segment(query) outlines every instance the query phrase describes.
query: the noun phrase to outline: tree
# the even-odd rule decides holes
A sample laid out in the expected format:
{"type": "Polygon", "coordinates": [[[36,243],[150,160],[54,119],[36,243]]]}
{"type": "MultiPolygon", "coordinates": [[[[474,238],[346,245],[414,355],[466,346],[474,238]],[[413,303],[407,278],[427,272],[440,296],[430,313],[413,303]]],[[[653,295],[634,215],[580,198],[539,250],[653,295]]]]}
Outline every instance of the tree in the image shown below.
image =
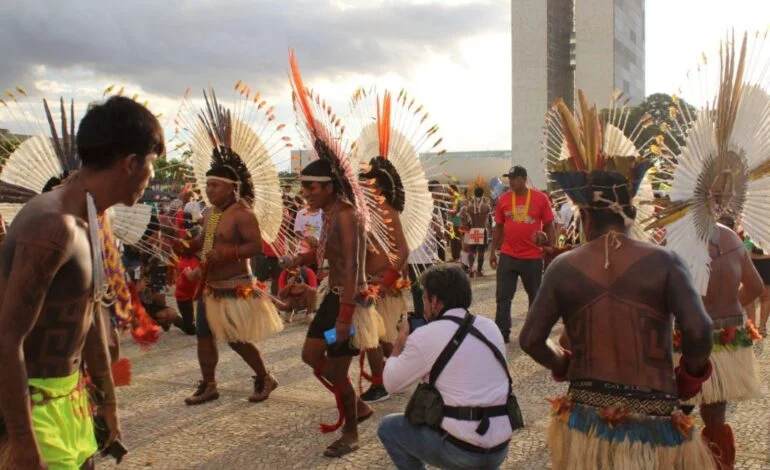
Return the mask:
{"type": "Polygon", "coordinates": [[[10,140],[2,136],[0,139],[0,167],[5,164],[5,162],[10,155],[19,147],[20,143],[18,140],[10,140]]]}
{"type": "Polygon", "coordinates": [[[192,165],[181,159],[155,159],[154,166],[155,176],[151,183],[152,188],[177,192],[181,190],[188,179],[193,173],[192,165]]]}

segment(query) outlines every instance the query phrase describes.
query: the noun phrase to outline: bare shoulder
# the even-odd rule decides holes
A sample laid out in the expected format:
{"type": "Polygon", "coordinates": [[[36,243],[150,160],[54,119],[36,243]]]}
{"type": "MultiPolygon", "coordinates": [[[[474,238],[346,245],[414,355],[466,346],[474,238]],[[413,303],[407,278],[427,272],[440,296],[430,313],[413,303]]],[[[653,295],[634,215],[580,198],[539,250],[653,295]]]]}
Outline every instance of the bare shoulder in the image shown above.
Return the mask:
{"type": "Polygon", "coordinates": [[[252,209],[242,204],[234,204],[233,213],[234,218],[239,221],[256,221],[256,215],[252,209]]]}
{"type": "Polygon", "coordinates": [[[21,212],[14,220],[8,237],[14,239],[16,244],[36,245],[67,252],[72,246],[78,232],[84,229],[83,222],[73,215],[54,212],[25,213],[21,212]]]}

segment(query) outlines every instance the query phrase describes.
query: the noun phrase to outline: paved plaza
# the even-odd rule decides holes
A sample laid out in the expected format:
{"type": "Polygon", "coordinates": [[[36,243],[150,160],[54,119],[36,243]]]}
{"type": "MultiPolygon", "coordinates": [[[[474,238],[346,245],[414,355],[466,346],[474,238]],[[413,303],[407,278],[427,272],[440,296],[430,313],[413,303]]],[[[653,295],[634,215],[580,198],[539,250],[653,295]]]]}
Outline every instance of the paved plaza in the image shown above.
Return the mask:
{"type": "MultiPolygon", "coordinates": [[[[251,370],[227,345],[221,346],[218,372],[220,400],[189,408],[183,401],[193,390],[200,377],[196,356],[196,340],[172,329],[150,352],[144,352],[125,338],[122,353],[134,362],[133,385],[118,389],[124,440],[130,452],[118,468],[123,470],[148,468],[169,469],[333,468],[358,469],[394,467],[375,434],[379,418],[388,413],[403,411],[410,395],[403,394],[374,405],[376,415],[360,427],[360,450],[341,459],[327,459],[322,456],[323,449],[336,438],[334,434],[320,434],[317,423],[336,421],[334,398],[313,376],[311,371],[299,358],[306,329],[301,316],[278,336],[260,344],[267,364],[281,384],[267,402],[252,405],[246,399],[252,389],[251,370]]],[[[514,340],[506,350],[517,396],[527,425],[513,435],[504,469],[550,469],[549,453],[545,440],[550,405],[544,399],[565,393],[567,385],[554,383],[547,372],[523,353],[514,340]]],[[[770,352],[759,356],[764,387],[760,399],[730,407],[728,418],[735,432],[737,448],[737,469],[770,469],[770,400],[767,389],[770,367],[770,352]]],[[[495,317],[494,276],[474,280],[474,313],[495,317]]],[[[513,331],[516,336],[523,323],[527,304],[526,295],[520,285],[513,307],[513,331]]],[[[99,461],[99,468],[113,468],[112,460],[99,461]]],[[[352,379],[358,383],[358,365],[351,368],[352,379]]]]}

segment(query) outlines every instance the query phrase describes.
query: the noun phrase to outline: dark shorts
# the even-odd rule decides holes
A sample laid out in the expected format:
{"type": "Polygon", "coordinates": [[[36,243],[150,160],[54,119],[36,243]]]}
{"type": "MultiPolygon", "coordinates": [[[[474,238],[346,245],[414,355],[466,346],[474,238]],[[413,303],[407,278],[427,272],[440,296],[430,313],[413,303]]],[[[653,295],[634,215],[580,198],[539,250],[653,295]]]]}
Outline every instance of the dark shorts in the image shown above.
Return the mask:
{"type": "Polygon", "coordinates": [[[197,301],[196,324],[196,336],[200,338],[208,337],[213,336],[209,326],[206,315],[205,301],[201,297],[201,299],[197,301]]]}
{"type": "MultiPolygon", "coordinates": [[[[340,305],[339,296],[329,291],[320,305],[308,329],[307,338],[320,339],[325,341],[324,332],[335,327],[340,305]]],[[[351,347],[349,340],[342,344],[327,345],[327,356],[332,357],[359,356],[360,350],[351,347]]]]}

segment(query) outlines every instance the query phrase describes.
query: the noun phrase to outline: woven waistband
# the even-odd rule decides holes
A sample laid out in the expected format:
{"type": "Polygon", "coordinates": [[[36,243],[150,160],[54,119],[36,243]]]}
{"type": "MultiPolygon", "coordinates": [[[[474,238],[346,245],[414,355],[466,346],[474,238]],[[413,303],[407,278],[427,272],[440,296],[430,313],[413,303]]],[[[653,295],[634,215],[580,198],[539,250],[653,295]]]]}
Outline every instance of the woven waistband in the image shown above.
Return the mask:
{"type": "Polygon", "coordinates": [[[745,325],[746,318],[747,317],[743,314],[713,319],[712,318],[713,329],[721,329],[729,327],[741,327],[745,325]]]}
{"type": "Polygon", "coordinates": [[[245,275],[223,280],[213,280],[205,282],[207,286],[215,290],[221,290],[234,289],[238,287],[245,286],[251,286],[255,284],[256,278],[250,275],[245,275]]]}
{"type": "Polygon", "coordinates": [[[629,412],[648,415],[669,416],[675,411],[678,405],[678,398],[667,393],[645,388],[599,381],[582,380],[571,382],[567,395],[575,402],[584,405],[599,408],[622,408],[629,412]]]}

